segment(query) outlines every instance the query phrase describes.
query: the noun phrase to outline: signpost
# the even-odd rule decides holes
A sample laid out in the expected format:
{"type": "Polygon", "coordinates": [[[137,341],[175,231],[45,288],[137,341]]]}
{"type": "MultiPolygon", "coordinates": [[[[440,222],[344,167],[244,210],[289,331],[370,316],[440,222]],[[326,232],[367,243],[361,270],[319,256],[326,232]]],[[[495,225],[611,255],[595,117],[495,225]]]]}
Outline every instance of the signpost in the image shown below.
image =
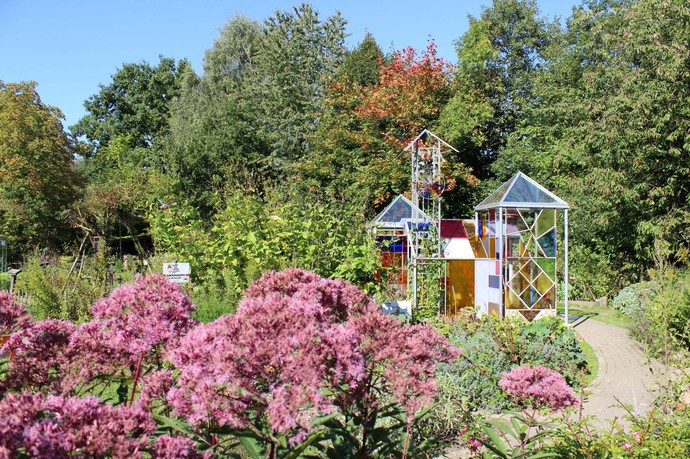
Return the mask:
{"type": "Polygon", "coordinates": [[[7,249],[8,247],[7,238],[3,236],[0,236],[0,272],[5,272],[7,269],[7,249]]]}
{"type": "Polygon", "coordinates": [[[180,283],[185,283],[189,282],[191,270],[190,263],[168,262],[163,264],[163,273],[169,281],[180,283]]]}

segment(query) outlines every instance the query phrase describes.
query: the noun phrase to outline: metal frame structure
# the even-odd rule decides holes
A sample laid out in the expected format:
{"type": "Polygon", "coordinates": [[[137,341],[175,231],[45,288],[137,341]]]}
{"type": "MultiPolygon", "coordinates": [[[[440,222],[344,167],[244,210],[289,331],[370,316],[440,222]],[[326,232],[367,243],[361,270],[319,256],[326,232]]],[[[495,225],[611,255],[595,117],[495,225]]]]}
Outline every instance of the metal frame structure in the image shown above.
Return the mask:
{"type": "Polygon", "coordinates": [[[504,316],[511,312],[520,313],[530,320],[545,311],[555,314],[557,298],[557,281],[556,270],[558,211],[563,210],[564,235],[565,320],[568,324],[568,213],[569,205],[523,173],[519,172],[512,178],[503,184],[474,209],[477,228],[490,227],[486,245],[489,258],[496,259],[501,294],[499,308],[504,316]]]}
{"type": "Polygon", "coordinates": [[[442,300],[445,306],[445,294],[443,280],[445,276],[445,263],[443,259],[440,229],[441,225],[441,195],[445,188],[445,180],[442,170],[444,160],[443,152],[450,150],[457,152],[457,150],[434,134],[425,129],[406,146],[402,153],[410,152],[411,168],[411,185],[413,212],[411,220],[406,224],[405,231],[408,242],[408,289],[410,293],[412,315],[421,307],[433,307],[440,313],[442,300]]]}

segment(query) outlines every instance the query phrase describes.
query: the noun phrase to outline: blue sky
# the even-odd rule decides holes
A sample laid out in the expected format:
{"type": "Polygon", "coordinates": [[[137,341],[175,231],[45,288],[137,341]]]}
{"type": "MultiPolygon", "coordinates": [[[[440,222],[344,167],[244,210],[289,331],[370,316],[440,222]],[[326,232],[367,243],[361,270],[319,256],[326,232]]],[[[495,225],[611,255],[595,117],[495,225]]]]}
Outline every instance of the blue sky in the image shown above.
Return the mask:
{"type": "MultiPolygon", "coordinates": [[[[82,102],[99,90],[98,84],[110,84],[113,75],[122,64],[146,61],[156,65],[159,54],[177,59],[188,58],[197,73],[201,73],[204,51],[212,46],[220,27],[236,13],[258,20],[266,19],[277,9],[286,10],[301,2],[297,0],[225,0],[0,0],[0,80],[7,82],[33,80],[38,82],[38,91],[45,103],[56,106],[66,115],[65,127],[72,125],[85,114],[82,102]]],[[[488,6],[491,1],[439,0],[414,1],[410,0],[312,0],[312,4],[324,18],[339,10],[348,22],[348,45],[355,46],[370,31],[384,51],[411,46],[424,49],[430,36],[434,38],[440,56],[454,63],[456,59],[453,42],[468,29],[468,14],[478,17],[483,5],[488,6]]],[[[578,0],[537,0],[543,16],[567,18],[578,0]]]]}

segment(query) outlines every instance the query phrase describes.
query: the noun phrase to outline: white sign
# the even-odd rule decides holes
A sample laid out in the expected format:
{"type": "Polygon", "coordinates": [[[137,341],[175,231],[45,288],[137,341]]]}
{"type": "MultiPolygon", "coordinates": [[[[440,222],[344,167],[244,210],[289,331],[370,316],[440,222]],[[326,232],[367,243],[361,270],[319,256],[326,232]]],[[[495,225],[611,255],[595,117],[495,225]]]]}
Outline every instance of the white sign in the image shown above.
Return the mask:
{"type": "Polygon", "coordinates": [[[184,283],[189,282],[190,274],[191,272],[190,263],[167,262],[163,266],[163,273],[169,281],[180,283],[184,283]]]}

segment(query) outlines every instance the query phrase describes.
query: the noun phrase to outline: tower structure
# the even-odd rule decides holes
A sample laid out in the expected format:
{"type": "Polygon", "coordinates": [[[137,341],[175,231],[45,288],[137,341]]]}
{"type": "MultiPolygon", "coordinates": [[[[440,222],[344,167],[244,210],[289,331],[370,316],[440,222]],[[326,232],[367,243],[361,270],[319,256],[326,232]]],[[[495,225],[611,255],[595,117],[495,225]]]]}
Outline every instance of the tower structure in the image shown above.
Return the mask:
{"type": "Polygon", "coordinates": [[[411,167],[412,217],[407,223],[405,229],[408,251],[408,291],[413,315],[435,314],[439,312],[445,299],[444,280],[445,263],[443,262],[440,230],[441,226],[441,195],[445,191],[446,183],[441,169],[444,161],[443,152],[449,150],[458,151],[434,134],[425,129],[402,151],[410,153],[411,167]]]}

